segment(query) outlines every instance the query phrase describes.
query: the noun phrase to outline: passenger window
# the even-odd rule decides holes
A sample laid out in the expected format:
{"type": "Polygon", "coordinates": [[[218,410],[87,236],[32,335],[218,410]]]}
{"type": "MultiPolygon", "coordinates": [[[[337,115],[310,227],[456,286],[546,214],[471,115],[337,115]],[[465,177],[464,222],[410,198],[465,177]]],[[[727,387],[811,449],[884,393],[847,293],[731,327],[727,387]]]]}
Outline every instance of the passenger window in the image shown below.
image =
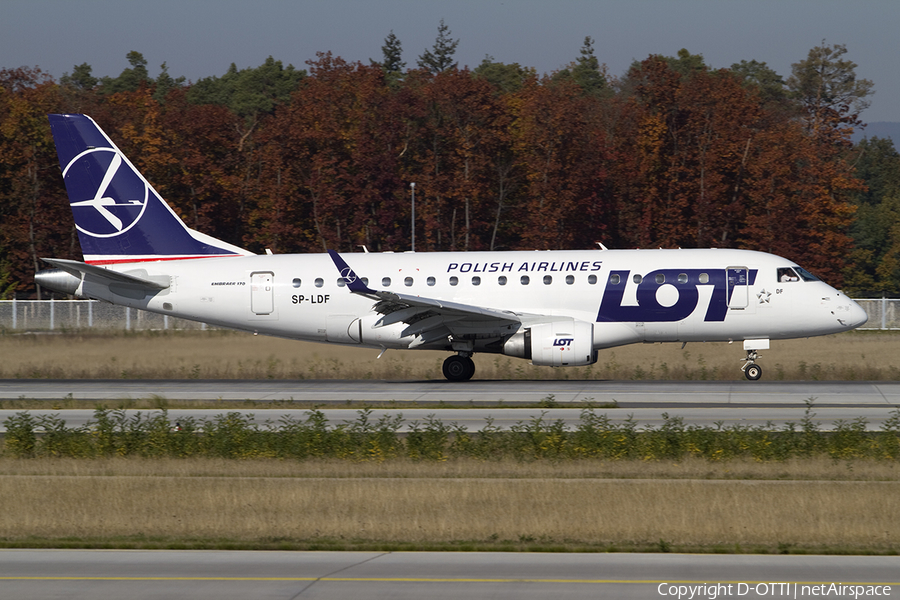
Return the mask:
{"type": "Polygon", "coordinates": [[[688,282],[688,278],[687,274],[683,273],[682,273],[678,275],[678,283],[682,284],[686,284],[688,282]]]}
{"type": "Polygon", "coordinates": [[[588,282],[591,286],[597,283],[597,276],[593,274],[592,274],[588,276],[588,282]]]}
{"type": "Polygon", "coordinates": [[[451,278],[450,276],[449,282],[451,286],[457,286],[458,282],[458,278],[456,276],[452,276],[451,278]]]}
{"type": "Polygon", "coordinates": [[[294,278],[292,281],[292,286],[295,288],[299,288],[301,285],[301,279],[299,278],[294,278]]]}
{"type": "Polygon", "coordinates": [[[364,277],[360,279],[365,286],[368,286],[368,282],[369,282],[368,278],[364,277]]]}
{"type": "Polygon", "coordinates": [[[406,277],[404,280],[404,285],[408,287],[411,287],[413,284],[413,278],[411,277],[406,277]]]}
{"type": "Polygon", "coordinates": [[[567,275],[566,278],[566,282],[568,285],[572,285],[574,282],[574,276],[572,275],[567,275]]]}
{"type": "Polygon", "coordinates": [[[339,277],[338,279],[337,277],[336,283],[338,287],[343,287],[346,285],[345,281],[343,277],[339,277]]]}
{"type": "Polygon", "coordinates": [[[383,277],[382,282],[382,286],[385,287],[389,287],[391,284],[391,278],[389,277],[383,277]]]}
{"type": "Polygon", "coordinates": [[[481,281],[481,280],[480,276],[473,276],[472,279],[472,285],[474,286],[476,286],[480,285],[481,281]]]}
{"type": "Polygon", "coordinates": [[[544,285],[550,285],[552,282],[552,276],[548,275],[546,275],[543,277],[543,281],[544,285]]]}
{"type": "Polygon", "coordinates": [[[520,281],[521,285],[527,285],[530,283],[530,279],[528,275],[525,275],[521,276],[520,281]]]}
{"type": "Polygon", "coordinates": [[[429,286],[433,286],[436,284],[436,280],[435,277],[431,276],[429,276],[426,281],[427,285],[429,286]]]}
{"type": "Polygon", "coordinates": [[[635,274],[633,277],[633,282],[637,284],[640,284],[642,281],[642,276],[639,274],[635,274]]]}
{"type": "Polygon", "coordinates": [[[499,276],[498,279],[498,284],[502,286],[505,286],[507,283],[507,277],[505,276],[499,276]]]}
{"type": "Polygon", "coordinates": [[[706,273],[701,273],[699,276],[699,283],[704,284],[708,284],[709,282],[709,275],[706,273]]]}
{"type": "Polygon", "coordinates": [[[319,278],[315,279],[315,287],[319,288],[323,287],[324,283],[324,281],[322,278],[319,278]]]}
{"type": "Polygon", "coordinates": [[[614,274],[610,276],[610,284],[614,285],[618,285],[620,283],[621,279],[619,274],[614,274]]]}
{"type": "Polygon", "coordinates": [[[664,284],[665,282],[665,274],[660,273],[655,276],[656,283],[659,284],[664,284]]]}

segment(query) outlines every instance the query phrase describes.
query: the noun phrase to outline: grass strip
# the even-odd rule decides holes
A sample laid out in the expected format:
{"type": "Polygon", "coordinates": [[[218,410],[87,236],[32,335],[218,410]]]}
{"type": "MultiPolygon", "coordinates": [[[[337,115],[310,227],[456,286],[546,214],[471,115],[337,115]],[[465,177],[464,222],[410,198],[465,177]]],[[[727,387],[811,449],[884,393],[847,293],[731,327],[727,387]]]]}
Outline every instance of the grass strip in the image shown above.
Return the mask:
{"type": "Polygon", "coordinates": [[[866,482],[569,479],[547,478],[494,479],[374,478],[161,477],[84,475],[0,478],[0,544],[9,547],[151,547],[354,549],[366,548],[549,551],[644,551],[896,553],[900,526],[893,513],[900,482],[866,482]]]}
{"type": "MultiPolygon", "coordinates": [[[[332,346],[260,336],[225,330],[207,331],[167,331],[121,332],[74,331],[37,335],[0,333],[0,379],[37,378],[74,379],[92,378],[123,379],[440,379],[445,351],[389,352],[379,360],[377,350],[347,346],[332,346]]],[[[741,348],[723,343],[692,343],[683,348],[678,343],[663,344],[639,344],[601,351],[599,362],[591,366],[566,368],[536,367],[520,359],[482,353],[475,355],[476,377],[485,379],[572,380],[741,380],[741,348]]],[[[900,380],[900,367],[894,358],[900,354],[900,332],[850,332],[815,339],[773,341],[772,349],[763,353],[762,363],[766,380],[900,380]]]]}

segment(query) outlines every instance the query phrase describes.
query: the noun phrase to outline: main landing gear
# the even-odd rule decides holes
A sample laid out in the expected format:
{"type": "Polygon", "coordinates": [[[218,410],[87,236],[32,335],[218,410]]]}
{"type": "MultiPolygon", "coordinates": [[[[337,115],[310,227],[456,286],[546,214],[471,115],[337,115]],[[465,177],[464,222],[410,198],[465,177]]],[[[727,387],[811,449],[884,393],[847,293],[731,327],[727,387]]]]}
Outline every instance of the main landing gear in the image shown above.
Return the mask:
{"type": "Polygon", "coordinates": [[[473,377],[475,370],[474,362],[469,355],[461,354],[449,356],[443,363],[442,370],[443,374],[448,381],[467,381],[473,377]]]}
{"type": "Polygon", "coordinates": [[[748,380],[755,381],[760,379],[762,374],[762,368],[754,362],[759,358],[758,352],[755,350],[747,350],[747,357],[743,359],[746,363],[742,366],[742,370],[748,380]]]}

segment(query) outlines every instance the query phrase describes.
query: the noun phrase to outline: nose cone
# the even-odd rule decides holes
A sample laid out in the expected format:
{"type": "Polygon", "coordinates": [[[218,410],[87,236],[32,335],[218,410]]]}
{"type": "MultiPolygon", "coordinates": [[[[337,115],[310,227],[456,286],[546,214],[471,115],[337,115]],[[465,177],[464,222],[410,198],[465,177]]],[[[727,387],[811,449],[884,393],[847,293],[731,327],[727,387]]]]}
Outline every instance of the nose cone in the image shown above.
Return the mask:
{"type": "Polygon", "coordinates": [[[842,319],[850,330],[851,329],[859,327],[866,323],[868,319],[868,315],[860,305],[854,301],[848,299],[849,301],[849,306],[846,318],[842,319]]]}

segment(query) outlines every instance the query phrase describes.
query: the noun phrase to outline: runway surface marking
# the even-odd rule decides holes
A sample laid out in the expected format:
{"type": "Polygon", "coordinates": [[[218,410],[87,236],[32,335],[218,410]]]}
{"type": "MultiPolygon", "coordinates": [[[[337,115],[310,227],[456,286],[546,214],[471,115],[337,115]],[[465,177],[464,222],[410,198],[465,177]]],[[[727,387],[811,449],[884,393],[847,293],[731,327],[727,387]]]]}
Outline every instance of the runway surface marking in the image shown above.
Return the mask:
{"type": "MultiPolygon", "coordinates": [[[[572,583],[595,584],[692,584],[697,585],[708,584],[711,580],[627,580],[605,579],[542,579],[520,578],[384,578],[362,577],[209,577],[195,576],[191,577],[179,576],[168,577],[162,576],[153,577],[149,576],[136,577],[122,576],[0,576],[0,581],[130,581],[134,582],[151,581],[210,581],[233,582],[324,582],[439,583],[572,583]]],[[[900,586],[900,581],[890,582],[864,582],[842,581],[841,585],[861,585],[900,586]]],[[[715,581],[720,584],[761,584],[769,581],[715,581]]],[[[823,581],[786,581],[781,583],[788,583],[798,585],[818,585],[823,581]]]]}

